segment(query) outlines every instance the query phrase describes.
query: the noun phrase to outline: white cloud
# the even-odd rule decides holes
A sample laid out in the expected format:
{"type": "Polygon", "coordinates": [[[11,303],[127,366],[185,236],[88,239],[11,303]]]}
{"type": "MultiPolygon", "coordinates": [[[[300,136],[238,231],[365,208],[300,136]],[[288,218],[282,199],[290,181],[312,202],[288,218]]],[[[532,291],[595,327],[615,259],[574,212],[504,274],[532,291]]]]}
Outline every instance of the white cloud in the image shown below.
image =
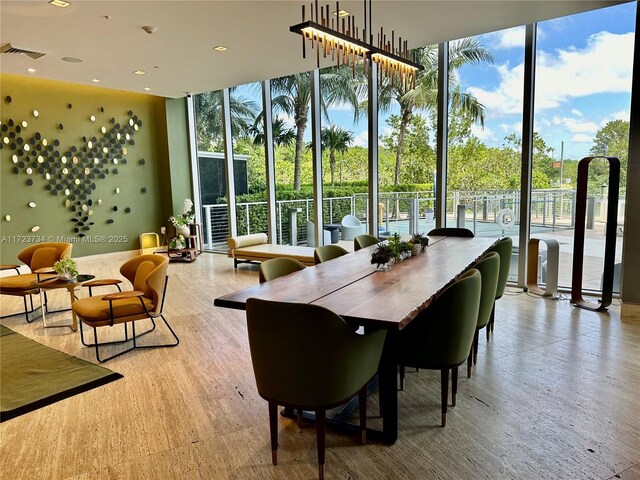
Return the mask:
{"type": "Polygon", "coordinates": [[[620,120],[629,121],[630,119],[630,112],[627,110],[623,110],[625,111],[620,111],[611,113],[601,120],[600,125],[601,127],[607,124],[608,122],[616,120],[620,120]]]}
{"type": "Polygon", "coordinates": [[[521,64],[511,69],[508,64],[503,64],[495,67],[501,80],[499,85],[496,89],[491,91],[475,87],[468,87],[467,92],[476,97],[487,109],[487,117],[511,114],[519,114],[522,112],[523,98],[523,65],[521,64]]]}
{"type": "MultiPolygon", "coordinates": [[[[557,107],[573,98],[583,97],[601,93],[629,92],[631,88],[631,74],[634,33],[616,34],[603,31],[590,36],[586,46],[580,49],[573,47],[559,49],[552,53],[543,51],[537,51],[535,107],[539,111],[557,107]]],[[[522,112],[523,84],[523,63],[511,68],[507,63],[495,67],[500,78],[500,83],[493,91],[470,86],[467,91],[477,97],[480,102],[487,107],[487,116],[493,116],[522,112]]]]}
{"type": "Polygon", "coordinates": [[[524,47],[525,43],[525,30],[524,26],[520,26],[522,27],[517,27],[500,31],[495,33],[496,39],[495,48],[501,49],[520,48],[524,47]]]}
{"type": "Polygon", "coordinates": [[[366,130],[361,131],[361,132],[354,136],[353,144],[354,146],[367,147],[368,145],[368,131],[366,130]]]}
{"type": "Polygon", "coordinates": [[[569,117],[565,117],[553,116],[552,123],[557,126],[562,126],[567,130],[572,133],[591,133],[595,134],[600,126],[592,122],[588,122],[573,118],[569,117]]]}
{"type": "Polygon", "coordinates": [[[495,132],[486,126],[483,129],[480,125],[472,124],[470,128],[471,134],[478,138],[479,140],[484,141],[496,141],[497,139],[495,132]]]}
{"type": "Polygon", "coordinates": [[[511,124],[505,123],[501,123],[497,126],[500,128],[507,134],[515,133],[520,134],[522,133],[522,122],[516,122],[511,124]]]}
{"type": "Polygon", "coordinates": [[[571,137],[571,141],[576,142],[592,142],[593,140],[593,136],[591,136],[581,133],[577,134],[576,134],[571,137]]]}
{"type": "Polygon", "coordinates": [[[572,109],[571,112],[574,116],[579,116],[579,117],[583,116],[583,114],[580,110],[576,109],[572,109]]]}

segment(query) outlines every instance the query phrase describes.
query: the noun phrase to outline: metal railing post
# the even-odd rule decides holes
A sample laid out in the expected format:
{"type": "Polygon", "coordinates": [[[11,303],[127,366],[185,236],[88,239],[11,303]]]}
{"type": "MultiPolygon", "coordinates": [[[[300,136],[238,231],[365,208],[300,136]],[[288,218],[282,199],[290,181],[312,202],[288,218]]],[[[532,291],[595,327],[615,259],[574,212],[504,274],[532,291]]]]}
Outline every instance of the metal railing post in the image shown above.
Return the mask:
{"type": "Polygon", "coordinates": [[[212,230],[211,225],[211,206],[208,205],[204,207],[205,216],[204,214],[206,246],[209,249],[213,248],[212,230]]]}

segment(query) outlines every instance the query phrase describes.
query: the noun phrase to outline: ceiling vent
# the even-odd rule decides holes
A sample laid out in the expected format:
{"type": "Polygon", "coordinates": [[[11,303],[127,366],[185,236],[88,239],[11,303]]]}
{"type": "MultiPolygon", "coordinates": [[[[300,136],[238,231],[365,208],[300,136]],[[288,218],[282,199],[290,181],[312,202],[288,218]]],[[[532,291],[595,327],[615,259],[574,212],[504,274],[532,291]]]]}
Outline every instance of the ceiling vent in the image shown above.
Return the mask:
{"type": "Polygon", "coordinates": [[[33,59],[37,59],[45,55],[44,53],[37,52],[24,49],[10,43],[6,43],[0,47],[0,53],[5,54],[23,54],[33,59]]]}

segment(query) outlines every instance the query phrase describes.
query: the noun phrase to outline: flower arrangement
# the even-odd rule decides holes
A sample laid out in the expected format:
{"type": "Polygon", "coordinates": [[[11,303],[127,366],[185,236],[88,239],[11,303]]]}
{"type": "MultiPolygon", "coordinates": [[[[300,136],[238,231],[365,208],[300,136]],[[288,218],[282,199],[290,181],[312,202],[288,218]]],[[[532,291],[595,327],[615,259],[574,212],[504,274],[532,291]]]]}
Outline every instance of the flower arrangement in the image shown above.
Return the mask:
{"type": "Polygon", "coordinates": [[[183,235],[178,235],[170,240],[169,244],[169,248],[173,250],[180,250],[184,248],[185,248],[185,239],[183,235]]]}
{"type": "Polygon", "coordinates": [[[195,213],[193,210],[193,203],[191,199],[187,198],[184,201],[183,212],[179,215],[170,217],[169,220],[176,228],[189,225],[194,222],[195,217],[195,213]]]}
{"type": "Polygon", "coordinates": [[[62,279],[69,280],[74,279],[78,274],[77,264],[72,258],[69,258],[56,261],[53,266],[54,271],[58,274],[58,277],[62,279]]]}

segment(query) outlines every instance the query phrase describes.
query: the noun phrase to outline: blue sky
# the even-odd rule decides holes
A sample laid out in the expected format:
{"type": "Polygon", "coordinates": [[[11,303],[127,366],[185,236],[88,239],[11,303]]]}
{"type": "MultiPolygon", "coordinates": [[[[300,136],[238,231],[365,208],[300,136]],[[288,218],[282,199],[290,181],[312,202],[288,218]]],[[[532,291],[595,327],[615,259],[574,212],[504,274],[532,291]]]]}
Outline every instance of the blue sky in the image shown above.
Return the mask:
{"type": "MultiPolygon", "coordinates": [[[[535,109],[535,129],[550,147],[554,148],[554,158],[560,158],[560,145],[564,140],[564,159],[578,159],[587,156],[597,130],[612,119],[629,119],[631,79],[636,2],[538,23],[537,74],[535,109]]],[[[485,129],[474,126],[473,133],[489,146],[500,146],[508,134],[521,132],[522,115],[524,26],[483,35],[478,38],[494,57],[494,65],[471,65],[462,67],[458,72],[458,80],[462,90],[476,96],[486,109],[485,129]]],[[[330,122],[352,131],[357,145],[367,146],[366,119],[354,124],[352,111],[347,106],[329,109],[330,122]]],[[[389,114],[380,114],[380,131],[383,136],[389,130],[385,122],[389,114]]],[[[242,95],[252,96],[243,88],[237,91],[242,95]]]]}
{"type": "MultiPolygon", "coordinates": [[[[539,23],[536,64],[537,74],[535,108],[535,128],[549,146],[555,149],[555,157],[559,159],[561,142],[564,141],[564,158],[578,159],[587,155],[597,130],[610,120],[629,118],[631,78],[636,1],[631,3],[539,23]]],[[[495,62],[492,66],[464,66],[459,73],[459,80],[463,90],[473,94],[487,107],[487,118],[485,130],[475,129],[475,133],[488,145],[500,145],[507,134],[521,131],[522,87],[524,27],[480,36],[481,40],[494,56],[495,62]]]]}

